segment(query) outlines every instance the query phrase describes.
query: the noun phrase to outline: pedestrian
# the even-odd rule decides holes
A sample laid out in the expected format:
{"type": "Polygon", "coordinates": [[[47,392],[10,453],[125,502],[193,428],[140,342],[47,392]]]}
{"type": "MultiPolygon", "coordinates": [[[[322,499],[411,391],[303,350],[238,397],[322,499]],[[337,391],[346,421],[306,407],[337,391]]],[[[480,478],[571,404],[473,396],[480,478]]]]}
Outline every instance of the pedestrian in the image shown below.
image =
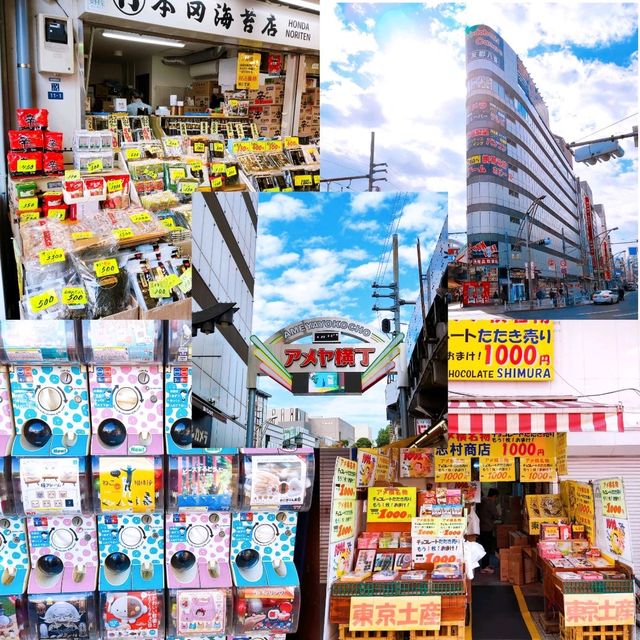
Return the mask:
{"type": "Polygon", "coordinates": [[[536,298],[538,302],[538,306],[541,307],[542,305],[542,300],[544,299],[545,295],[542,289],[540,288],[539,288],[536,293],[536,298]]]}
{"type": "Polygon", "coordinates": [[[619,285],[617,289],[618,294],[619,298],[619,301],[623,301],[625,292],[623,287],[619,285]]]}
{"type": "Polygon", "coordinates": [[[554,307],[557,307],[557,292],[555,288],[552,288],[550,292],[550,296],[552,303],[554,307]]]}
{"type": "Polygon", "coordinates": [[[496,524],[499,519],[499,515],[497,507],[497,501],[499,493],[496,488],[491,488],[488,492],[487,496],[482,499],[477,511],[480,522],[480,534],[477,541],[484,547],[486,554],[481,560],[481,573],[489,574],[494,573],[494,569],[490,565],[490,558],[494,554],[496,547],[496,536],[495,534],[496,524]]]}

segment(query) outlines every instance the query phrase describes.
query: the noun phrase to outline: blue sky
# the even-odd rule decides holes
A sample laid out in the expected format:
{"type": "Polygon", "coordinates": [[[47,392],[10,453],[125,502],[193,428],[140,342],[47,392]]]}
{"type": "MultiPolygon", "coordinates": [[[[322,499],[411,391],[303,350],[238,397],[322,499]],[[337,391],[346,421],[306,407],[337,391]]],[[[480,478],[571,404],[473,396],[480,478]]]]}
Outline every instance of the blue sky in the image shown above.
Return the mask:
{"type": "MultiPolygon", "coordinates": [[[[388,183],[381,183],[382,190],[412,189],[449,192],[449,226],[452,231],[465,229],[466,185],[465,156],[465,56],[464,27],[482,22],[496,29],[523,60],[548,105],[552,130],[570,141],[630,132],[637,119],[637,79],[638,7],[637,3],[595,2],[522,3],[482,1],[450,4],[368,3],[327,5],[322,14],[321,71],[322,176],[338,177],[348,172],[364,173],[368,163],[370,131],[376,130],[376,161],[389,163],[388,183]]],[[[609,227],[621,227],[611,235],[614,242],[637,239],[637,151],[630,138],[621,142],[626,157],[594,166],[574,165],[574,172],[591,185],[596,201],[604,204],[609,227]]]]}
{"type": "MultiPolygon", "coordinates": [[[[443,193],[335,193],[260,194],[255,293],[252,333],[264,340],[281,328],[298,320],[323,315],[344,316],[380,328],[380,318],[392,315],[373,312],[372,282],[389,283],[392,279],[391,247],[390,233],[398,232],[401,297],[414,301],[419,293],[416,241],[420,237],[424,272],[447,215],[447,195],[443,193]]],[[[294,397],[267,378],[261,378],[260,387],[273,395],[269,402],[269,408],[297,406],[313,416],[341,417],[355,425],[369,424],[374,433],[385,424],[384,383],[380,383],[360,398],[319,398],[294,397]]],[[[414,309],[411,305],[402,308],[402,321],[407,322],[414,309]]],[[[378,306],[389,306],[389,301],[381,299],[378,306]]]]}

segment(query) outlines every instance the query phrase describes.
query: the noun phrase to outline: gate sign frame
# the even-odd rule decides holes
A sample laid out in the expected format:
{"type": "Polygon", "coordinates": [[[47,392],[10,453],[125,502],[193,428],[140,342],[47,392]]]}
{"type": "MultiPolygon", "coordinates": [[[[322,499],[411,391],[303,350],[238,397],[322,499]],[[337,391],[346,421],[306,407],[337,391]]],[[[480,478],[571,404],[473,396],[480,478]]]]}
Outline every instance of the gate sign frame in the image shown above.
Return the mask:
{"type": "Polygon", "coordinates": [[[404,334],[400,333],[390,340],[386,335],[362,323],[340,317],[314,317],[291,324],[279,330],[264,342],[254,335],[250,336],[252,357],[257,375],[266,375],[295,395],[360,395],[394,370],[404,334]]]}

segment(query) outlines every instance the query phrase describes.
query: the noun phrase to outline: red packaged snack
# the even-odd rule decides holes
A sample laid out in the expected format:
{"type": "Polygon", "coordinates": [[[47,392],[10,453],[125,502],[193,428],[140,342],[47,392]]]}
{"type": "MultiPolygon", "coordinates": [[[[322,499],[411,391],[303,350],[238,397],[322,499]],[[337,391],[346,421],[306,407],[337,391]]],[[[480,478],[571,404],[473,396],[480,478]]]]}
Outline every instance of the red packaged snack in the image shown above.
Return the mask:
{"type": "Polygon", "coordinates": [[[103,205],[106,208],[126,208],[130,204],[129,195],[129,188],[130,176],[126,174],[120,174],[116,175],[110,176],[106,179],[106,189],[107,195],[106,200],[103,205]]]}
{"type": "Polygon", "coordinates": [[[42,172],[43,164],[43,154],[40,152],[9,152],[7,156],[9,171],[12,176],[20,176],[35,175],[42,172]]]}
{"type": "Polygon", "coordinates": [[[84,181],[85,188],[88,196],[102,196],[104,193],[105,183],[103,178],[85,178],[84,181]]]}
{"type": "Polygon", "coordinates": [[[49,191],[44,193],[43,197],[45,207],[57,207],[63,205],[63,193],[60,191],[49,191]]]}
{"type": "Polygon", "coordinates": [[[63,151],[63,133],[59,132],[45,131],[44,134],[44,149],[48,151],[63,151]]]}
{"type": "Polygon", "coordinates": [[[48,110],[42,109],[29,108],[29,109],[16,109],[18,127],[21,129],[29,129],[33,130],[44,129],[48,128],[48,110]]]}
{"type": "Polygon", "coordinates": [[[64,158],[63,153],[57,152],[44,152],[43,156],[43,166],[45,174],[59,174],[64,173],[64,158]]]}
{"type": "Polygon", "coordinates": [[[19,131],[13,130],[8,131],[10,148],[17,151],[37,151],[42,150],[44,142],[43,132],[39,131],[23,130],[19,131]]]}

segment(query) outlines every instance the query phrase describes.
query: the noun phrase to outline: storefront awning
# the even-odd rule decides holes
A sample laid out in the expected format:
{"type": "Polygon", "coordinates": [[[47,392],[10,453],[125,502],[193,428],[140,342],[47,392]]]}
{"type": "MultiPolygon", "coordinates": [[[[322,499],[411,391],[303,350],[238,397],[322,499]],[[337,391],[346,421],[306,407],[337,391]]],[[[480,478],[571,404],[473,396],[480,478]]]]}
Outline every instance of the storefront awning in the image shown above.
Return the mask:
{"type": "Polygon", "coordinates": [[[582,402],[575,400],[487,400],[449,401],[449,433],[472,433],[483,434],[581,432],[620,432],[624,430],[622,409],[621,405],[606,405],[582,402]]]}

